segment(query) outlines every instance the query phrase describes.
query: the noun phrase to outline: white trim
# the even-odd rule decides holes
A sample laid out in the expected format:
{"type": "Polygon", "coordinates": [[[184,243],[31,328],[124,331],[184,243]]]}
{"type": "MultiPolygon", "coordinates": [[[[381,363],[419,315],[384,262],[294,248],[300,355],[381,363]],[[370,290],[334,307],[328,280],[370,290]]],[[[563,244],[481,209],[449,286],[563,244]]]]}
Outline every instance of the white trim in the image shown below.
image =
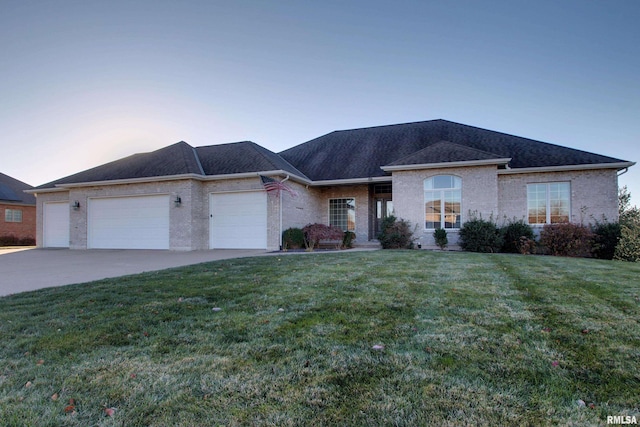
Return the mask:
{"type": "Polygon", "coordinates": [[[405,165],[385,166],[381,166],[381,169],[386,172],[410,170],[431,169],[437,169],[459,167],[484,166],[489,165],[495,165],[508,164],[511,160],[511,158],[499,158],[495,159],[467,161],[463,161],[440,163],[417,164],[405,165]]]}
{"type": "Polygon", "coordinates": [[[159,176],[110,180],[82,182],[76,183],[66,183],[56,184],[54,188],[50,188],[25,190],[25,192],[34,194],[40,193],[65,191],[65,189],[84,187],[133,184],[142,183],[151,183],[191,179],[202,181],[210,181],[236,179],[250,178],[259,177],[260,175],[267,176],[289,175],[292,180],[301,182],[308,185],[313,182],[283,170],[266,171],[228,174],[212,175],[186,174],[159,176]]]}
{"type": "MultiPolygon", "coordinates": [[[[327,220],[327,225],[331,226],[331,206],[330,201],[333,200],[340,200],[351,199],[353,200],[354,220],[354,229],[352,230],[347,229],[346,232],[347,231],[355,232],[357,228],[356,213],[356,197],[352,196],[347,196],[343,197],[331,197],[327,199],[327,215],[328,222],[327,220]]],[[[347,227],[348,229],[348,219],[347,221],[347,227]]]]}
{"type": "Polygon", "coordinates": [[[426,207],[425,193],[428,191],[433,192],[439,191],[440,193],[441,210],[440,215],[440,226],[435,228],[428,228],[426,225],[426,216],[423,221],[423,231],[435,231],[438,227],[447,230],[460,230],[464,224],[463,213],[463,199],[462,195],[463,185],[463,178],[460,176],[452,174],[442,174],[436,174],[428,177],[423,180],[423,212],[426,207]],[[442,226],[445,224],[444,218],[446,217],[444,191],[454,191],[456,190],[460,191],[460,227],[454,228],[448,228],[442,226]],[[451,176],[460,180],[460,188],[446,188],[425,190],[424,186],[425,182],[438,176],[451,176]]]}
{"type": "Polygon", "coordinates": [[[571,171],[578,170],[616,169],[619,170],[635,165],[635,162],[622,162],[620,163],[609,163],[585,165],[569,165],[559,166],[541,167],[521,168],[498,170],[498,175],[531,173],[552,172],[571,171]]]}
{"type": "Polygon", "coordinates": [[[390,174],[389,176],[377,177],[357,178],[345,179],[327,180],[313,181],[309,181],[309,185],[315,187],[319,186],[340,185],[363,184],[381,182],[388,182],[393,180],[390,174]]]}
{"type": "Polygon", "coordinates": [[[544,225],[551,224],[558,224],[551,222],[551,210],[550,187],[551,184],[568,184],[569,188],[569,206],[568,219],[571,223],[572,215],[572,185],[571,181],[549,181],[545,182],[530,182],[526,183],[526,196],[527,194],[526,203],[527,203],[526,210],[526,222],[531,226],[543,227],[544,225]],[[529,185],[545,185],[545,223],[529,223],[529,185]]]}

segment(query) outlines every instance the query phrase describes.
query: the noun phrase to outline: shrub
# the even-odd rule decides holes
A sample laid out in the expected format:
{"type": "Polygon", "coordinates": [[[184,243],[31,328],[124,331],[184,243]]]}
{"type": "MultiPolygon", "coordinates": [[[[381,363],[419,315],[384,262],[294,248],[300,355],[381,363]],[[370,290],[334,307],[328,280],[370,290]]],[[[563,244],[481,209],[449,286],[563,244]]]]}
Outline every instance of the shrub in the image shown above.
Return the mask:
{"type": "Polygon", "coordinates": [[[439,228],[435,230],[433,234],[436,245],[440,247],[441,250],[445,250],[443,249],[448,245],[448,241],[446,229],[439,228]]]}
{"type": "Polygon", "coordinates": [[[13,235],[2,235],[4,236],[0,236],[0,246],[18,246],[19,244],[19,238],[13,235]]]}
{"type": "Polygon", "coordinates": [[[299,228],[289,228],[283,232],[282,242],[283,246],[282,250],[293,249],[299,249],[305,247],[305,239],[304,232],[299,228]]]}
{"type": "Polygon", "coordinates": [[[356,234],[355,233],[350,231],[345,231],[343,239],[342,244],[344,248],[352,248],[353,246],[353,242],[356,238],[356,234]]]}
{"type": "Polygon", "coordinates": [[[626,186],[619,190],[619,218],[621,229],[620,238],[614,253],[614,259],[635,262],[640,261],[640,209],[635,206],[631,206],[631,195],[626,186]]]}
{"type": "Polygon", "coordinates": [[[19,244],[21,246],[34,246],[36,245],[36,241],[34,238],[30,237],[28,237],[20,239],[19,244]]]}
{"type": "Polygon", "coordinates": [[[597,223],[593,231],[594,235],[593,242],[593,253],[596,258],[612,260],[614,256],[616,248],[621,236],[621,227],[619,223],[597,223]]]}
{"type": "Polygon", "coordinates": [[[543,227],[540,236],[540,243],[548,250],[551,255],[558,256],[583,257],[589,257],[592,253],[593,235],[591,231],[587,226],[567,223],[561,224],[548,224],[543,227]]]}
{"type": "Polygon", "coordinates": [[[316,223],[306,225],[302,230],[305,237],[305,243],[307,250],[311,251],[318,246],[320,241],[325,240],[337,240],[341,242],[343,241],[344,233],[340,228],[333,226],[329,226],[322,224],[316,223]]]}
{"type": "Polygon", "coordinates": [[[640,223],[630,223],[621,225],[621,236],[614,254],[614,259],[619,260],[634,262],[640,261],[640,223]]]}
{"type": "Polygon", "coordinates": [[[519,238],[518,246],[518,251],[523,255],[528,255],[534,253],[537,247],[535,239],[531,239],[524,236],[523,236],[519,238]]]}
{"type": "Polygon", "coordinates": [[[515,220],[511,221],[501,229],[504,241],[501,250],[502,252],[513,253],[520,253],[527,254],[532,252],[532,240],[535,246],[535,236],[532,227],[523,220],[515,220]]]}
{"type": "Polygon", "coordinates": [[[390,215],[383,220],[381,228],[382,230],[378,236],[378,237],[383,249],[405,249],[412,248],[413,244],[413,234],[409,222],[402,219],[398,219],[394,216],[390,215]]]}
{"type": "Polygon", "coordinates": [[[500,230],[494,222],[490,220],[488,221],[481,218],[474,218],[464,223],[460,231],[460,245],[462,249],[466,251],[492,253],[499,252],[503,244],[503,237],[500,230]]]}

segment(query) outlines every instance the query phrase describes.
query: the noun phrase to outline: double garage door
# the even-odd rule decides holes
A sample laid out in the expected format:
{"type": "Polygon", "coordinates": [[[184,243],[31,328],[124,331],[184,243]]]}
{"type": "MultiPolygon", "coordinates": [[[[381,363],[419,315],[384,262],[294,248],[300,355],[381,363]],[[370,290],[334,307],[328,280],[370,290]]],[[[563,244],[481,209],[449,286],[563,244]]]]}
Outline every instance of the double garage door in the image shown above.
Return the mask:
{"type": "MultiPolygon", "coordinates": [[[[87,211],[87,247],[97,249],[170,249],[170,210],[173,206],[168,195],[141,196],[101,198],[92,198],[88,200],[87,211]]],[[[265,192],[242,192],[240,193],[217,193],[209,195],[209,248],[214,249],[246,249],[250,248],[263,249],[267,247],[267,198],[265,192]]],[[[44,208],[44,247],[69,247],[69,202],[62,203],[45,203],[44,208]]]]}
{"type": "Polygon", "coordinates": [[[88,231],[87,248],[110,249],[169,249],[169,218],[170,200],[168,195],[154,195],[148,196],[101,198],[93,198],[88,200],[88,215],[87,219],[88,231]]]}

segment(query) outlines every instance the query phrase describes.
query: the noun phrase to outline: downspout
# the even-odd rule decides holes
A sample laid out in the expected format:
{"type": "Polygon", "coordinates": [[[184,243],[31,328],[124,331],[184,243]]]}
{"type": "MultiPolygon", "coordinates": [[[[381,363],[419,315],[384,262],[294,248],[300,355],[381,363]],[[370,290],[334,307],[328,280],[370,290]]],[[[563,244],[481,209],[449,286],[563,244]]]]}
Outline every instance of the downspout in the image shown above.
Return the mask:
{"type": "MultiPolygon", "coordinates": [[[[279,189],[279,247],[281,251],[283,248],[282,233],[283,235],[283,212],[282,193],[283,193],[282,189],[279,189]]],[[[288,180],[289,180],[290,176],[291,175],[287,175],[286,178],[279,182],[282,184],[288,180]]]]}
{"type": "Polygon", "coordinates": [[[616,175],[619,177],[623,175],[628,172],[629,168],[627,167],[625,168],[623,168],[625,169],[621,171],[623,172],[620,172],[616,175]]]}

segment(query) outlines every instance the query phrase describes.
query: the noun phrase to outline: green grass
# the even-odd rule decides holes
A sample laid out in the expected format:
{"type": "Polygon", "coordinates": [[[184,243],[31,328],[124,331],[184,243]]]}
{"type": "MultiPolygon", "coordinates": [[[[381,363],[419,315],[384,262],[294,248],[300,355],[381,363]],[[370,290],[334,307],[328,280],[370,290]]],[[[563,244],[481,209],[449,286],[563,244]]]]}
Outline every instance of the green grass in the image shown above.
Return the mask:
{"type": "Polygon", "coordinates": [[[0,425],[24,426],[399,425],[604,425],[608,415],[639,415],[640,377],[640,264],[564,258],[416,251],[379,251],[275,256],[223,261],[0,298],[0,425]],[[103,408],[116,409],[112,417],[103,408]]]}

